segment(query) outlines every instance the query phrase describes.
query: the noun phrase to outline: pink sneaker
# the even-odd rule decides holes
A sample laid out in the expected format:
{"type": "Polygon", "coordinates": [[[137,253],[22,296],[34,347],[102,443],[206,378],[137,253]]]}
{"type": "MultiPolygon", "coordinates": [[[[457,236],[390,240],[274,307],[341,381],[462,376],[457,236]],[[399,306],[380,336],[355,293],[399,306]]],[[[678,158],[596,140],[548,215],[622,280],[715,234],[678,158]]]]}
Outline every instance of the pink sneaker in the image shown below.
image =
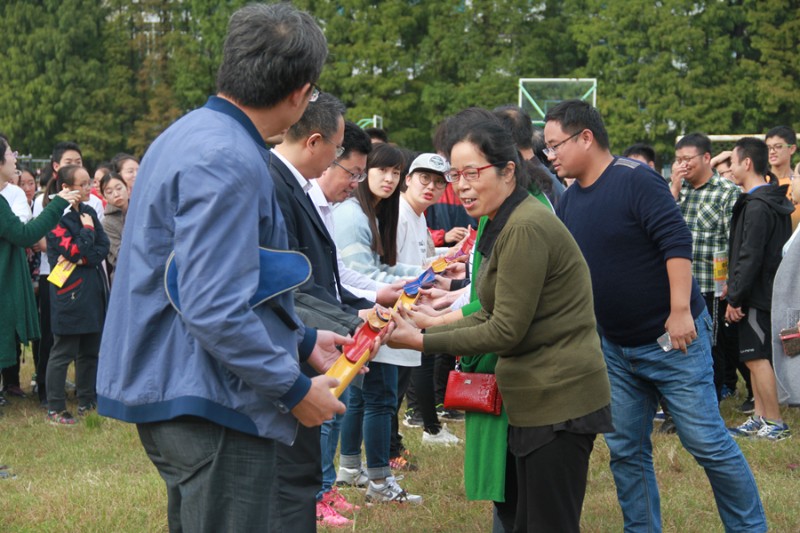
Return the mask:
{"type": "Polygon", "coordinates": [[[343,495],[339,493],[336,487],[334,487],[323,495],[322,502],[326,503],[339,513],[351,513],[360,509],[360,506],[349,503],[343,495]]]}
{"type": "Polygon", "coordinates": [[[344,527],[352,524],[352,520],[348,519],[340,514],[327,503],[323,501],[319,501],[316,505],[317,522],[322,525],[332,527],[344,527]]]}

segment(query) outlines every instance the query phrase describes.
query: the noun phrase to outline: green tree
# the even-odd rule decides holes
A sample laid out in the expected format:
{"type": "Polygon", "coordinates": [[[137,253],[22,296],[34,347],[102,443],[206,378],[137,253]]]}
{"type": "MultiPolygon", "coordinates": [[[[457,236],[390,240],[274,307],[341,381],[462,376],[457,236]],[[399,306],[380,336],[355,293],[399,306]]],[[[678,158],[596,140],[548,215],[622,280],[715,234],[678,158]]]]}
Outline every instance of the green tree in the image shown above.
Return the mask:
{"type": "Polygon", "coordinates": [[[651,142],[662,155],[672,154],[676,135],[695,131],[711,133],[736,131],[746,111],[746,80],[741,78],[738,60],[742,53],[743,42],[735,37],[742,32],[743,9],[734,2],[688,2],[683,0],[608,2],[600,0],[586,0],[586,11],[591,14],[583,20],[576,18],[571,26],[571,33],[579,49],[586,54],[587,63],[575,73],[598,78],[598,106],[604,115],[614,149],[620,151],[633,141],[651,142]]]}
{"type": "MultiPolygon", "coordinates": [[[[88,132],[97,108],[93,95],[94,89],[106,81],[103,66],[104,52],[101,29],[106,11],[101,0],[47,0],[42,2],[9,1],[4,3],[0,23],[5,49],[3,67],[0,71],[0,115],[3,125],[15,146],[22,151],[41,155],[49,154],[55,141],[70,139],[78,141],[77,132],[88,132]]],[[[87,156],[94,156],[94,148],[89,148],[87,156]]]]}
{"type": "Polygon", "coordinates": [[[751,82],[751,86],[754,93],[748,115],[748,124],[751,128],[751,133],[765,133],[768,128],[777,125],[792,125],[796,130],[800,128],[800,109],[797,104],[800,81],[800,57],[797,52],[800,48],[800,3],[786,0],[749,0],[745,2],[746,10],[746,35],[750,44],[749,54],[742,59],[743,72],[751,82]]]}

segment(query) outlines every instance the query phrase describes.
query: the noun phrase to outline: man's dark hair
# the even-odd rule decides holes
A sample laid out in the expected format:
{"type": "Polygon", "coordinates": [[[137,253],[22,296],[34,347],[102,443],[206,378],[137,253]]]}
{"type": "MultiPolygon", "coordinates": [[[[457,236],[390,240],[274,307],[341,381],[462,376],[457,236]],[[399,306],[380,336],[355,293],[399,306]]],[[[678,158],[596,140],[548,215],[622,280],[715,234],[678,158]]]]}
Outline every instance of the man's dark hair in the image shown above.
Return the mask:
{"type": "Polygon", "coordinates": [[[578,99],[571,99],[562,101],[548,111],[545,116],[545,122],[553,121],[559,123],[564,132],[573,135],[585,129],[590,130],[599,146],[604,149],[609,149],[609,137],[600,114],[598,110],[588,103],[578,99]]]}
{"type": "Polygon", "coordinates": [[[752,160],[754,172],[761,176],[765,176],[769,180],[772,175],[769,170],[769,153],[765,141],[754,137],[744,137],[736,141],[733,149],[737,154],[740,162],[747,158],[752,160]]]}
{"type": "Polygon", "coordinates": [[[286,136],[287,140],[298,141],[306,138],[315,133],[320,133],[326,140],[336,133],[339,120],[345,113],[346,108],[342,102],[331,94],[322,92],[317,100],[309,103],[305,111],[299,120],[288,129],[286,136]]]}
{"type": "Polygon", "coordinates": [[[366,132],[370,139],[376,139],[383,143],[388,143],[389,141],[388,134],[384,129],[375,127],[371,127],[364,130],[366,132]]]}
{"type": "Polygon", "coordinates": [[[242,105],[260,108],[272,108],[289,96],[292,92],[318,80],[327,56],[327,44],[322,31],[310,15],[295,8],[285,1],[269,5],[261,4],[250,4],[236,11],[230,20],[223,50],[223,59],[217,75],[217,90],[242,105]]]}
{"type": "Polygon", "coordinates": [[[533,136],[534,132],[531,117],[521,107],[514,105],[505,105],[494,108],[492,111],[506,129],[510,132],[518,150],[529,149],[533,150],[533,136]]]}
{"type": "Polygon", "coordinates": [[[78,144],[74,142],[68,141],[63,141],[56,144],[53,150],[52,155],[52,159],[51,163],[60,163],[61,160],[65,152],[70,151],[74,151],[78,152],[82,159],[82,153],[80,148],[78,144]]]}
{"type": "Polygon", "coordinates": [[[349,157],[352,152],[360,153],[368,156],[372,150],[372,144],[369,135],[355,123],[351,121],[345,121],[344,139],[342,145],[345,150],[340,159],[345,159],[349,157]]]}
{"type": "Polygon", "coordinates": [[[656,155],[653,147],[645,143],[636,143],[624,149],[623,157],[640,156],[644,158],[648,162],[655,164],[655,159],[656,155]]]}
{"type": "Polygon", "coordinates": [[[782,125],[771,128],[766,134],[765,139],[773,137],[778,137],[782,139],[789,145],[793,145],[797,144],[796,132],[789,126],[782,125]]]}
{"type": "Polygon", "coordinates": [[[676,143],[675,148],[676,151],[686,147],[693,147],[697,149],[699,154],[712,153],[712,148],[710,139],[705,134],[696,132],[684,136],[676,143]]]}

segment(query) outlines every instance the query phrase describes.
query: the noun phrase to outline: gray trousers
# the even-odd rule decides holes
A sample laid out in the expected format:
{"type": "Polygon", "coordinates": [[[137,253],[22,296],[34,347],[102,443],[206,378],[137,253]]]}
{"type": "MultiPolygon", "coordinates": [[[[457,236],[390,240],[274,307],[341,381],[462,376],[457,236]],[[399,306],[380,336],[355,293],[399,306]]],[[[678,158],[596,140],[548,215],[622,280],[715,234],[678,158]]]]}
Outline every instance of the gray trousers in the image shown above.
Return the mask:
{"type": "Polygon", "coordinates": [[[196,417],[184,416],[172,420],[137,425],[139,436],[147,454],[166,483],[169,532],[176,533],[274,532],[278,530],[276,500],[276,441],[242,433],[196,417]]]}
{"type": "Polygon", "coordinates": [[[76,361],[75,379],[78,402],[80,406],[96,405],[96,379],[101,332],[75,335],[54,335],[54,342],[47,365],[46,382],[48,409],[54,411],[62,411],[66,409],[66,400],[65,385],[68,367],[72,360],[76,361]]]}

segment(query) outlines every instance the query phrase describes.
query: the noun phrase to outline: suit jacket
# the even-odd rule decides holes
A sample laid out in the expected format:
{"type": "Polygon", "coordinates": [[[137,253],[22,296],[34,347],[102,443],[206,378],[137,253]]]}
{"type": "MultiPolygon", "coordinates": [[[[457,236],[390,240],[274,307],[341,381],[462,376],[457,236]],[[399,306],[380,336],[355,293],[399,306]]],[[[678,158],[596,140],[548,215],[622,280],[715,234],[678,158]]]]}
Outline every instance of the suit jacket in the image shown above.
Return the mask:
{"type": "Polygon", "coordinates": [[[342,286],[339,277],[336,246],[311,200],[304,191],[291,171],[278,157],[271,155],[270,171],[274,179],[277,199],[286,223],[289,236],[289,247],[306,255],[312,266],[312,276],[307,283],[300,287],[299,291],[339,307],[349,313],[357,314],[358,310],[371,308],[375,303],[356,296],[342,286]],[[341,303],[336,297],[337,288],[341,299],[341,303]]]}

